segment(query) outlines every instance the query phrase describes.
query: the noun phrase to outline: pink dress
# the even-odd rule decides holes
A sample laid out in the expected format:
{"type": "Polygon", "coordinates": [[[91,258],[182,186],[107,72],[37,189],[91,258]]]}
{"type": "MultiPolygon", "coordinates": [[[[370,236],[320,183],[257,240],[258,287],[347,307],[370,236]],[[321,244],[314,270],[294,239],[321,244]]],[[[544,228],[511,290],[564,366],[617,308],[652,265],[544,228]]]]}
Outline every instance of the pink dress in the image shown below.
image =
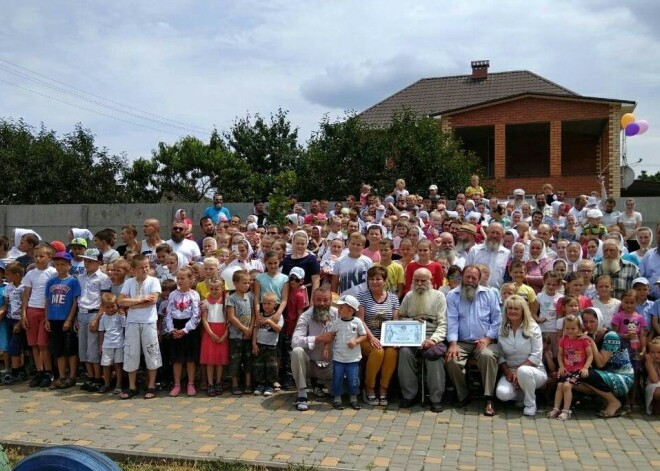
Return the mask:
{"type": "MultiPolygon", "coordinates": [[[[229,342],[226,340],[220,343],[215,343],[203,327],[202,329],[202,338],[201,345],[200,364],[205,365],[228,365],[229,361],[229,342]]],[[[223,300],[213,300],[208,298],[202,302],[202,309],[208,309],[207,321],[212,332],[217,336],[221,337],[225,334],[227,327],[224,311],[223,300]]]]}

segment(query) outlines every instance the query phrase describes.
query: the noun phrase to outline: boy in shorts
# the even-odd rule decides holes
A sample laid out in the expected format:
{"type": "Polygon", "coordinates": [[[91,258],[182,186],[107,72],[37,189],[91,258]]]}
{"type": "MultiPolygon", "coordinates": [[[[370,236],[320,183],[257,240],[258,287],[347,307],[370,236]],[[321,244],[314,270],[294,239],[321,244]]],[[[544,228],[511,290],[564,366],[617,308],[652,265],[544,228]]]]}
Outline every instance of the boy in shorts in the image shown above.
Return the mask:
{"type": "Polygon", "coordinates": [[[111,282],[108,276],[99,270],[102,262],[102,254],[98,249],[92,248],[86,250],[83,257],[86,272],[78,277],[81,289],[81,293],[78,304],[78,315],[77,319],[80,361],[85,363],[88,380],[80,388],[85,391],[98,392],[103,385],[100,362],[101,358],[97,333],[100,316],[99,311],[102,293],[111,291],[111,282]]]}
{"type": "Polygon", "coordinates": [[[73,387],[76,383],[78,360],[78,342],[73,328],[73,324],[77,308],[78,297],[80,296],[80,285],[77,279],[70,274],[72,256],[65,252],[58,252],[53,257],[53,262],[57,275],[49,280],[46,285],[46,303],[45,307],[46,315],[45,328],[50,334],[50,351],[57,361],[58,377],[50,386],[51,389],[63,389],[73,387]],[[69,367],[69,375],[67,376],[67,363],[69,367]]]}
{"type": "Polygon", "coordinates": [[[121,399],[131,399],[137,395],[137,372],[140,362],[140,352],[144,353],[145,361],[148,371],[148,383],[144,398],[151,399],[156,397],[155,383],[157,370],[162,366],[162,360],[160,352],[157,327],[158,318],[156,304],[161,291],[160,283],[157,278],[148,275],[150,270],[150,262],[147,256],[141,254],[136,256],[130,261],[134,277],[125,281],[119,299],[119,307],[127,308],[124,350],[124,370],[128,372],[129,380],[129,389],[122,392],[121,399]]]}
{"type": "Polygon", "coordinates": [[[99,324],[99,344],[101,347],[101,365],[103,369],[103,373],[104,385],[99,389],[99,393],[105,394],[111,390],[111,369],[114,364],[116,379],[116,386],[113,394],[120,394],[122,387],[122,367],[124,359],[124,330],[126,323],[126,316],[118,313],[117,297],[111,293],[103,293],[101,296],[101,307],[100,312],[101,318],[99,324]]]}
{"type": "Polygon", "coordinates": [[[22,325],[26,332],[28,346],[31,347],[36,370],[36,374],[29,383],[29,387],[49,387],[52,382],[51,367],[52,369],[51,356],[48,348],[49,334],[45,328],[46,283],[57,274],[55,268],[49,267],[50,260],[53,254],[53,249],[48,245],[39,245],[34,251],[35,268],[27,272],[22,281],[24,287],[22,302],[22,325]]]}

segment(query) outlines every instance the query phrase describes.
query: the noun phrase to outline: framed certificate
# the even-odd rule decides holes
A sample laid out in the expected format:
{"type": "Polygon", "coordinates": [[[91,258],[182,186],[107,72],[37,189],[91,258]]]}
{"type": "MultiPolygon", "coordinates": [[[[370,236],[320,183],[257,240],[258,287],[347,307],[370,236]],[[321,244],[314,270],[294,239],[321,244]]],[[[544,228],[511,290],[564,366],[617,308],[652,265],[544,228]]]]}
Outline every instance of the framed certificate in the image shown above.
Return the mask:
{"type": "Polygon", "coordinates": [[[383,346],[410,347],[420,347],[426,336],[426,323],[413,320],[400,320],[398,321],[384,321],[381,327],[381,336],[380,341],[383,346]]]}

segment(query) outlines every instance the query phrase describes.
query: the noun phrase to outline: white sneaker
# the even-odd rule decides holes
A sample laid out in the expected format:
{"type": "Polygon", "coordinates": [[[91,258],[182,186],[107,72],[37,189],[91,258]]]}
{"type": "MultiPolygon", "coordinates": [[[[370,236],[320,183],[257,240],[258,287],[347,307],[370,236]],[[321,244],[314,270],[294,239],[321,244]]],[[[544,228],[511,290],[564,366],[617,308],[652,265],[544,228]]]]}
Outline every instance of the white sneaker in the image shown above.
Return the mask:
{"type": "Polygon", "coordinates": [[[533,417],[536,415],[537,410],[536,406],[528,406],[523,409],[523,415],[533,417]]]}

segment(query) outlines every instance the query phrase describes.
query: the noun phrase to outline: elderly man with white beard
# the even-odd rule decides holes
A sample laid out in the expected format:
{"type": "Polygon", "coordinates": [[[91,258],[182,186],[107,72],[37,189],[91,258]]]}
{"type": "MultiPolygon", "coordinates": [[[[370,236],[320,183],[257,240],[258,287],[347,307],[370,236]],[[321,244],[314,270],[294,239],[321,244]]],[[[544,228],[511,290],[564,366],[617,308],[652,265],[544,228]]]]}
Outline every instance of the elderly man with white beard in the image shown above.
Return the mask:
{"type": "MultiPolygon", "coordinates": [[[[431,280],[432,274],[427,268],[418,268],[413,275],[412,289],[406,295],[401,303],[399,315],[399,320],[412,319],[426,323],[426,337],[420,348],[414,347],[403,347],[399,348],[398,367],[398,375],[402,396],[399,407],[406,408],[411,407],[417,395],[419,382],[417,374],[417,355],[444,341],[447,329],[445,296],[440,292],[432,288],[431,280]]],[[[425,359],[426,377],[431,403],[431,411],[438,413],[443,411],[441,402],[445,389],[445,373],[442,361],[439,357],[435,359],[425,359]]]]}
{"type": "MultiPolygon", "coordinates": [[[[323,288],[317,288],[312,295],[313,306],[303,312],[297,322],[292,338],[292,350],[290,354],[292,372],[298,393],[295,405],[300,412],[308,410],[307,394],[306,390],[308,378],[315,378],[327,384],[332,381],[332,359],[323,359],[323,351],[324,343],[332,342],[333,336],[328,330],[331,325],[338,317],[337,308],[331,307],[332,297],[330,290],[323,288]]],[[[314,396],[323,398],[326,394],[321,383],[317,383],[314,389],[314,396]]]]}
{"type": "Polygon", "coordinates": [[[459,226],[456,232],[455,251],[456,249],[457,256],[465,262],[468,253],[476,245],[476,236],[477,232],[476,226],[468,223],[459,226]]]}
{"type": "Polygon", "coordinates": [[[470,250],[466,259],[466,265],[487,265],[490,269],[489,286],[499,289],[503,283],[503,280],[510,253],[508,249],[503,246],[502,242],[504,234],[504,229],[502,225],[498,223],[493,223],[488,226],[485,243],[475,246],[470,250]]]}
{"type": "Polygon", "coordinates": [[[498,369],[498,352],[494,343],[497,339],[501,321],[501,311],[498,298],[493,290],[479,285],[481,273],[478,267],[469,265],[463,270],[461,285],[450,291],[447,296],[447,339],[449,346],[445,357],[447,373],[455,387],[457,396],[456,407],[465,407],[470,399],[464,372],[466,363],[469,358],[475,358],[481,374],[486,402],[484,414],[488,416],[494,416],[493,395],[498,369]]]}
{"type": "Polygon", "coordinates": [[[603,260],[596,264],[593,277],[593,281],[602,275],[607,275],[612,278],[613,286],[613,297],[621,300],[621,296],[627,291],[632,288],[632,281],[640,276],[638,267],[634,264],[625,260],[621,259],[621,251],[616,241],[611,239],[603,241],[603,260]]]}
{"type": "Polygon", "coordinates": [[[437,261],[447,260],[449,266],[456,265],[462,269],[465,264],[465,258],[458,255],[455,245],[453,236],[447,232],[443,232],[434,240],[437,247],[436,258],[437,261]]]}

